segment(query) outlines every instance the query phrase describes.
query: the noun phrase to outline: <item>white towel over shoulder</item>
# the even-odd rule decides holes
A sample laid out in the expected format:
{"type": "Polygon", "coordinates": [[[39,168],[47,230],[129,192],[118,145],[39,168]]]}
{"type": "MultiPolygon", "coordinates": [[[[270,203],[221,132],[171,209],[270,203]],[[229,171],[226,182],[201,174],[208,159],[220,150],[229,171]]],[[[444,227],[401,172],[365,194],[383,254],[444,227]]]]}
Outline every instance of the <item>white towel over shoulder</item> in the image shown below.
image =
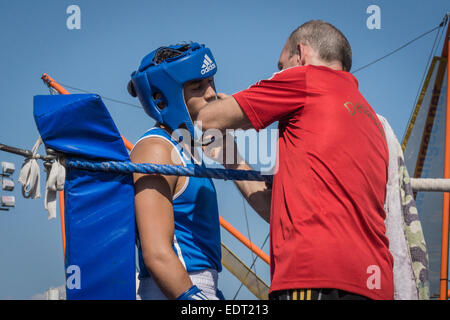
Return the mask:
{"type": "Polygon", "coordinates": [[[387,181],[385,205],[386,217],[385,223],[386,227],[386,234],[389,240],[389,248],[394,260],[394,300],[418,300],[418,292],[412,267],[412,263],[403,226],[402,206],[401,202],[398,159],[399,156],[397,147],[398,141],[392,129],[386,119],[378,114],[378,116],[383,126],[386,137],[389,154],[388,183],[387,181]]]}

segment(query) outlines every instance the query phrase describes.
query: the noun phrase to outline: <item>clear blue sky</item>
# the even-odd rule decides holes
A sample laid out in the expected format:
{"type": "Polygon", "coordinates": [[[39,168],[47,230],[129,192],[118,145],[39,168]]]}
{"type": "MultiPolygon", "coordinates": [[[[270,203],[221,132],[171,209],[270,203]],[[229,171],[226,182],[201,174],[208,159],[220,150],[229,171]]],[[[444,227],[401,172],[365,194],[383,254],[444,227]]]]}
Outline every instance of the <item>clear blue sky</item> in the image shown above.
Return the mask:
{"type": "MultiPolygon", "coordinates": [[[[46,72],[59,82],[130,103],[139,103],[127,94],[126,87],[131,72],[135,70],[144,55],[158,46],[191,40],[207,44],[213,51],[218,65],[216,84],[218,91],[230,94],[243,89],[261,79],[269,77],[275,72],[280,51],[291,31],[304,22],[313,19],[323,19],[336,25],[347,37],[352,45],[354,69],[376,59],[439,24],[450,7],[448,0],[410,1],[401,0],[391,1],[366,0],[324,1],[234,1],[104,1],[49,0],[35,1],[0,1],[0,79],[1,101],[0,143],[26,148],[32,147],[38,135],[32,114],[32,99],[34,95],[48,93],[39,77],[46,72]],[[66,26],[67,6],[77,4],[81,9],[81,30],[69,30],[66,26]],[[367,6],[377,4],[381,10],[381,30],[369,30],[366,26],[367,6]]],[[[65,283],[59,218],[48,222],[42,199],[32,200],[23,199],[18,185],[12,194],[16,196],[16,207],[8,212],[0,211],[0,299],[29,299],[47,289],[65,283]]],[[[377,113],[386,116],[400,140],[407,124],[435,34],[432,33],[392,56],[356,74],[360,84],[360,90],[377,113]]],[[[104,100],[120,132],[133,142],[154,123],[141,109],[104,100]]],[[[242,199],[231,182],[216,181],[221,215],[247,236],[247,230],[242,199]]],[[[268,226],[247,206],[251,239],[260,246],[268,233],[268,226]]],[[[240,284],[225,270],[218,281],[227,299],[233,297],[240,284]]],[[[247,263],[251,262],[252,254],[222,230],[222,239],[247,263]]],[[[0,152],[0,161],[13,161],[19,170],[23,158],[0,152]]],[[[255,267],[261,278],[269,282],[269,268],[260,261],[255,267]]],[[[243,288],[237,299],[252,299],[253,295],[243,288]]],[[[17,181],[17,171],[13,177],[17,181]]],[[[268,244],[263,249],[268,252],[268,244]]]]}

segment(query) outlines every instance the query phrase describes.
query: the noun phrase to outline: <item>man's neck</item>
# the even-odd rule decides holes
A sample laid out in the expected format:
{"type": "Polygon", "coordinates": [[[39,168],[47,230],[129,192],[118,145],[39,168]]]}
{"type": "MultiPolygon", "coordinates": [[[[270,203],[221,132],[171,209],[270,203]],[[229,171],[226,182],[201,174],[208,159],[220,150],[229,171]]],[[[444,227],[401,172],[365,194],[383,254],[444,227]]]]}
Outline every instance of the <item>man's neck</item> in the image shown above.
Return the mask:
{"type": "Polygon", "coordinates": [[[340,71],[342,71],[343,70],[341,62],[338,61],[326,62],[315,57],[310,57],[306,62],[304,65],[323,66],[327,67],[333,70],[340,71]]]}

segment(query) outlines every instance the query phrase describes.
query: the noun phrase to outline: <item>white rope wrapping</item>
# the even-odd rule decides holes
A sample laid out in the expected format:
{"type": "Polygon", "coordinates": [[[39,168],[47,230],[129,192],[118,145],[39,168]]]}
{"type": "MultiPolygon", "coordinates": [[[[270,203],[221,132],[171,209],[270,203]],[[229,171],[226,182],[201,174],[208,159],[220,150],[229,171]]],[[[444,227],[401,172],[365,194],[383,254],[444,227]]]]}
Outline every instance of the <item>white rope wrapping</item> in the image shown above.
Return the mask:
{"type": "Polygon", "coordinates": [[[22,184],[22,194],[24,198],[31,198],[33,199],[40,198],[40,170],[39,165],[36,158],[37,151],[39,147],[42,143],[41,137],[40,136],[31,150],[33,155],[31,158],[26,158],[23,163],[21,169],[19,177],[18,182],[22,184]]]}
{"type": "Polygon", "coordinates": [[[66,172],[65,171],[65,167],[60,163],[60,159],[58,157],[52,164],[51,169],[46,168],[47,175],[46,186],[45,201],[44,199],[45,208],[48,212],[49,216],[48,217],[49,220],[55,218],[56,218],[56,205],[57,191],[62,191],[64,188],[66,172]]]}
{"type": "Polygon", "coordinates": [[[412,190],[415,191],[424,191],[445,192],[450,192],[450,179],[424,178],[410,178],[412,190]]]}
{"type": "MultiPolygon", "coordinates": [[[[32,157],[25,159],[20,172],[19,181],[22,185],[22,193],[25,198],[30,198],[35,199],[41,197],[40,188],[40,169],[37,160],[40,157],[37,153],[38,148],[43,143],[40,136],[32,149],[32,157]]],[[[48,220],[56,218],[56,192],[64,189],[65,177],[65,168],[61,163],[59,158],[52,163],[51,167],[45,169],[47,173],[46,184],[46,188],[44,202],[45,209],[48,211],[48,220]]]]}

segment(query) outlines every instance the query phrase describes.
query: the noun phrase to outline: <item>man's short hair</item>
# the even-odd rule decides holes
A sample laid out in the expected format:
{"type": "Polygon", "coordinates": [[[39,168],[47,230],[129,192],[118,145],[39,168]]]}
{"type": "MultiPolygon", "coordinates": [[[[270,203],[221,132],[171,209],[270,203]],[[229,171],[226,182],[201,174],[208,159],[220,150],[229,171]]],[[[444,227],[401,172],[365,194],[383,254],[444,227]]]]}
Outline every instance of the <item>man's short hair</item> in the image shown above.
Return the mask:
{"type": "Polygon", "coordinates": [[[319,20],[312,20],[305,23],[292,32],[289,38],[290,46],[290,52],[291,56],[295,54],[297,45],[299,43],[307,44],[313,49],[317,51],[320,58],[325,62],[340,61],[345,71],[350,71],[352,64],[352,52],[350,44],[344,35],[335,27],[329,23],[319,20]]]}

